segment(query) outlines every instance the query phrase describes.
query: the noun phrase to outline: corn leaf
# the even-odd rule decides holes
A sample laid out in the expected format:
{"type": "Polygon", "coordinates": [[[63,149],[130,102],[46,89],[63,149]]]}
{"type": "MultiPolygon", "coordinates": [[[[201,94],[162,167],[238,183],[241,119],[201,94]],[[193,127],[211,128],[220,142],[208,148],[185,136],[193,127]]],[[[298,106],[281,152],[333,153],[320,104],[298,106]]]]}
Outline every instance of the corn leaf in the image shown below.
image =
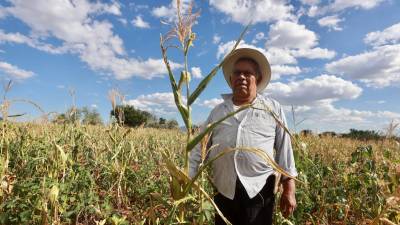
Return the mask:
{"type": "Polygon", "coordinates": [[[175,178],[177,177],[171,176],[170,185],[170,187],[171,195],[174,200],[178,200],[183,198],[184,196],[182,189],[182,186],[178,179],[175,178]]]}
{"type": "Polygon", "coordinates": [[[213,158],[209,160],[199,168],[196,174],[187,185],[184,192],[186,194],[188,193],[202,172],[208,167],[216,160],[226,154],[231,152],[238,151],[246,151],[254,153],[259,156],[276,171],[280,174],[284,175],[297,181],[304,184],[305,183],[301,181],[294,177],[289,174],[276,163],[268,154],[261,150],[256,148],[244,147],[237,147],[235,148],[229,148],[225,149],[219,153],[213,158]]]}
{"type": "Polygon", "coordinates": [[[289,174],[276,163],[267,153],[261,150],[256,148],[246,147],[239,147],[234,149],[237,149],[254,153],[260,157],[276,171],[281,174],[285,176],[295,180],[299,182],[304,184],[305,183],[301,181],[294,177],[289,174]]]}
{"type": "Polygon", "coordinates": [[[184,82],[185,78],[184,70],[183,72],[182,70],[181,74],[178,84],[177,89],[178,87],[179,92],[181,90],[183,82],[184,82]]]}
{"type": "Polygon", "coordinates": [[[185,189],[185,194],[189,192],[195,182],[204,170],[208,167],[216,160],[226,154],[232,152],[236,151],[236,149],[226,149],[224,150],[218,154],[213,158],[207,161],[207,163],[203,164],[198,170],[196,174],[187,185],[185,189]]]}
{"type": "Polygon", "coordinates": [[[191,195],[184,197],[174,202],[173,204],[178,206],[183,203],[188,202],[190,200],[191,200],[195,201],[196,199],[191,195]]]}
{"type": "Polygon", "coordinates": [[[20,114],[8,115],[8,117],[20,117],[26,115],[26,113],[22,113],[24,114],[20,114]]]}
{"type": "Polygon", "coordinates": [[[186,127],[189,128],[189,115],[188,110],[182,103],[182,99],[180,93],[180,91],[177,85],[171,68],[166,54],[166,50],[162,44],[162,39],[161,42],[161,47],[163,60],[165,65],[166,65],[170,81],[171,86],[173,91],[174,99],[176,105],[181,115],[186,127]]]}
{"type": "Polygon", "coordinates": [[[247,104],[241,107],[237,110],[226,115],[226,116],[215,122],[207,125],[206,129],[201,133],[199,134],[188,143],[186,150],[188,152],[192,150],[203,138],[206,135],[210,132],[219,124],[228,118],[245,109],[246,109],[251,106],[251,104],[247,104]]]}
{"type": "Polygon", "coordinates": [[[165,152],[162,152],[163,159],[165,163],[165,165],[171,176],[175,177],[181,184],[187,180],[186,177],[182,171],[175,165],[173,161],[169,159],[169,158],[165,152]]]}
{"type": "Polygon", "coordinates": [[[55,145],[58,150],[60,154],[60,158],[63,164],[65,164],[67,162],[68,158],[67,154],[65,152],[62,148],[62,147],[56,144],[55,145]]]}
{"type": "MultiPolygon", "coordinates": [[[[191,180],[181,169],[177,168],[175,164],[169,159],[165,153],[162,153],[163,157],[164,161],[165,159],[166,166],[171,176],[176,176],[177,180],[181,180],[186,183],[189,183],[191,180]]],[[[192,186],[201,192],[206,198],[213,206],[218,214],[219,214],[226,224],[231,225],[232,225],[226,218],[220,210],[213,200],[204,189],[203,189],[195,183],[193,183],[192,186]]],[[[176,206],[174,203],[174,210],[176,210],[176,206]]]]}
{"type": "Polygon", "coordinates": [[[232,225],[229,220],[225,217],[216,204],[213,200],[204,189],[197,185],[194,185],[194,187],[200,191],[212,205],[216,211],[223,220],[227,225],[232,225]]]}

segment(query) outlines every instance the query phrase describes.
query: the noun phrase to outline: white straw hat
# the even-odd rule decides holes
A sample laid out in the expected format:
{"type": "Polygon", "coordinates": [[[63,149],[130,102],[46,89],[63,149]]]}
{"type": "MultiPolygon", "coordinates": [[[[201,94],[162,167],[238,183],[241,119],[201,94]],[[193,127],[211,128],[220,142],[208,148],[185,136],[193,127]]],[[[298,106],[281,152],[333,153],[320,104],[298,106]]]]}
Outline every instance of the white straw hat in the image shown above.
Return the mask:
{"type": "Polygon", "coordinates": [[[258,82],[257,87],[257,92],[260,92],[264,90],[268,84],[271,78],[271,70],[270,65],[267,59],[264,54],[257,50],[252,48],[238,48],[227,58],[223,65],[223,70],[224,76],[229,86],[231,87],[230,77],[233,71],[234,65],[238,59],[243,58],[250,58],[254,60],[259,66],[260,71],[261,75],[261,80],[258,82]]]}

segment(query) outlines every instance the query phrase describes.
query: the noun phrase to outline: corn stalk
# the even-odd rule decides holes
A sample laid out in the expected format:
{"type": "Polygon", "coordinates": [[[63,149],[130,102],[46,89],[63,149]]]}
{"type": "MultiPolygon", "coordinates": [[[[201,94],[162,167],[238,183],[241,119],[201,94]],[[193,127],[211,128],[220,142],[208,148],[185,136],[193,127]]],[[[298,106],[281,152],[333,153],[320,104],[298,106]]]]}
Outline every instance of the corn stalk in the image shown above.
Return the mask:
{"type": "MultiPolygon", "coordinates": [[[[217,210],[217,212],[220,212],[210,197],[196,184],[192,180],[188,178],[189,166],[189,154],[192,149],[221,122],[238,112],[249,107],[248,105],[241,108],[237,111],[228,115],[220,120],[210,125],[201,133],[193,137],[191,111],[191,106],[204,90],[215,75],[222,66],[226,59],[238,46],[248,28],[248,25],[241,34],[230,53],[226,55],[222,61],[210,71],[208,75],[202,80],[192,93],[190,90],[190,74],[188,70],[188,53],[196,37],[195,33],[192,32],[191,28],[199,13],[192,13],[192,5],[191,3],[186,13],[181,13],[181,2],[177,0],[177,20],[172,30],[165,35],[160,37],[160,46],[163,59],[166,66],[176,106],[181,116],[187,131],[186,145],[184,153],[184,165],[183,169],[178,168],[169,158],[165,152],[163,155],[166,166],[171,176],[171,193],[175,202],[170,219],[177,208],[179,212],[178,221],[182,223],[185,219],[185,213],[182,206],[185,203],[188,196],[188,191],[192,186],[199,190],[211,203],[217,210]],[[179,80],[177,84],[173,70],[170,65],[167,55],[167,51],[169,47],[174,47],[182,50],[184,61],[184,67],[180,74],[179,80]],[[178,46],[166,45],[169,40],[176,36],[180,43],[178,46]],[[184,101],[182,89],[185,85],[186,98],[186,102],[184,101]]],[[[229,221],[225,221],[229,224],[229,221]]],[[[222,214],[220,215],[224,218],[222,214]]]]}

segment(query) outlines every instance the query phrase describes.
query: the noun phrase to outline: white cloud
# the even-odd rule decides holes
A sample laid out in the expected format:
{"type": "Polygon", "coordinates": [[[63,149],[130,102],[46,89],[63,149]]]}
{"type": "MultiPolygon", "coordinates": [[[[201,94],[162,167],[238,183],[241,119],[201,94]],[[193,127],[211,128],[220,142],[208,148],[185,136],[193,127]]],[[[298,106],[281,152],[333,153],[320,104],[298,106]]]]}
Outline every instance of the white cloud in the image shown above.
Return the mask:
{"type": "Polygon", "coordinates": [[[213,44],[217,44],[221,41],[221,37],[217,34],[216,33],[213,37],[213,44]]]}
{"type": "Polygon", "coordinates": [[[318,44],[318,37],[313,31],[309,30],[303,25],[288,21],[278,21],[278,22],[270,26],[269,35],[269,39],[266,44],[266,48],[270,46],[284,48],[301,48],[303,49],[308,48],[312,48],[318,44]]]}
{"type": "Polygon", "coordinates": [[[137,17],[131,21],[132,25],[139,28],[150,28],[150,24],[148,22],[144,21],[140,15],[137,15],[139,16],[135,16],[137,17]]]}
{"type": "Polygon", "coordinates": [[[309,9],[307,13],[308,16],[310,17],[314,17],[321,14],[323,14],[326,12],[322,13],[320,11],[321,9],[316,5],[312,5],[309,9]]]}
{"type": "MultiPolygon", "coordinates": [[[[314,121],[314,123],[320,123],[319,127],[323,124],[330,123],[346,124],[351,123],[359,123],[363,121],[368,117],[373,116],[373,113],[369,111],[365,111],[353,110],[345,108],[336,108],[332,103],[332,101],[320,101],[313,105],[307,110],[303,111],[302,115],[314,121]]],[[[353,128],[355,124],[349,124],[349,128],[353,128]]]]}
{"type": "MultiPolygon", "coordinates": [[[[150,58],[146,60],[128,59],[121,59],[115,58],[111,61],[107,62],[103,60],[98,60],[94,57],[91,62],[91,67],[96,70],[101,70],[105,68],[110,68],[114,72],[116,79],[126,79],[135,76],[140,77],[146,79],[152,79],[156,77],[162,77],[167,73],[166,68],[164,63],[162,59],[156,59],[150,58]]],[[[170,62],[170,65],[173,70],[184,67],[182,65],[174,62],[170,62]]]]}
{"type": "Polygon", "coordinates": [[[173,93],[167,92],[165,92],[161,93],[158,92],[146,95],[141,95],[134,99],[128,100],[125,103],[125,104],[134,106],[136,108],[153,113],[159,115],[172,114],[176,112],[177,112],[175,104],[174,99],[173,93]]]}
{"type": "Polygon", "coordinates": [[[262,32],[258,32],[255,36],[251,43],[254,44],[258,43],[259,41],[265,39],[265,34],[262,32]]]}
{"type": "Polygon", "coordinates": [[[119,23],[120,21],[125,27],[128,23],[127,19],[123,18],[118,18],[119,23]]]}
{"type": "MultiPolygon", "coordinates": [[[[265,55],[269,61],[272,67],[272,79],[279,79],[281,75],[292,75],[299,74],[302,70],[296,66],[290,66],[287,64],[297,64],[296,58],[300,58],[300,57],[312,59],[330,59],[334,57],[336,53],[330,50],[318,47],[318,37],[313,31],[309,30],[303,25],[288,21],[280,21],[275,24],[271,25],[268,39],[265,45],[265,49],[257,47],[254,45],[248,44],[243,41],[239,44],[239,47],[245,47],[257,49],[265,55]]],[[[234,45],[235,41],[231,41],[219,44],[217,54],[217,58],[220,58],[228,53],[234,45]]],[[[259,35],[259,38],[263,38],[264,35],[259,35]]]]}
{"type": "MultiPolygon", "coordinates": [[[[267,42],[265,44],[265,50],[254,45],[248,44],[243,41],[240,42],[239,47],[245,47],[257,49],[264,54],[272,65],[297,64],[296,58],[300,57],[312,59],[329,59],[334,57],[336,53],[335,52],[324,48],[316,47],[318,44],[318,37],[313,31],[309,30],[303,25],[287,21],[280,21],[275,24],[271,25],[267,42]]],[[[220,58],[225,55],[231,50],[235,43],[235,41],[230,41],[225,43],[220,43],[217,52],[217,58],[220,58]]]]}
{"type": "Polygon", "coordinates": [[[30,40],[32,39],[28,37],[19,33],[6,33],[2,30],[0,28],[0,41],[1,43],[6,42],[11,42],[20,44],[24,43],[27,44],[33,42],[33,40],[30,40]]]}
{"type": "Polygon", "coordinates": [[[346,0],[335,0],[330,6],[329,4],[329,9],[335,12],[343,10],[349,8],[357,8],[355,9],[361,8],[366,10],[371,9],[377,6],[386,0],[354,0],[350,1],[346,0]]]}
{"type": "Polygon", "coordinates": [[[171,17],[171,18],[175,16],[173,12],[170,11],[173,11],[165,6],[159,6],[161,7],[157,7],[152,10],[152,14],[157,17],[171,17]]]}
{"type": "MultiPolygon", "coordinates": [[[[293,75],[297,74],[301,71],[299,67],[294,67],[283,64],[290,63],[297,63],[296,59],[287,51],[277,48],[272,48],[268,51],[266,51],[253,45],[247,44],[243,41],[239,42],[239,47],[244,48],[251,48],[256,49],[265,55],[271,65],[272,79],[273,80],[279,79],[281,75],[293,75]]],[[[233,47],[236,41],[230,41],[226,43],[222,43],[218,46],[217,57],[218,59],[221,58],[229,53],[233,47]]]]}
{"type": "Polygon", "coordinates": [[[96,109],[97,108],[98,108],[97,104],[91,104],[91,107],[96,109]]]}
{"type": "Polygon", "coordinates": [[[319,101],[324,100],[351,99],[355,99],[362,93],[362,89],[349,81],[344,80],[341,78],[331,75],[325,75],[325,74],[313,78],[309,78],[299,81],[293,81],[287,84],[277,82],[269,84],[265,92],[267,94],[279,100],[283,105],[307,105],[314,104],[319,101]]]}
{"type": "Polygon", "coordinates": [[[297,60],[296,59],[292,54],[290,50],[286,49],[278,48],[274,47],[270,47],[266,53],[268,59],[270,63],[275,65],[277,64],[281,65],[282,64],[297,64],[297,60]]]}
{"type": "Polygon", "coordinates": [[[379,111],[376,113],[377,117],[382,118],[396,119],[400,119],[400,114],[396,112],[386,111],[379,111]]]}
{"type": "Polygon", "coordinates": [[[335,106],[335,102],[344,99],[356,99],[361,95],[362,89],[357,85],[338,77],[331,75],[322,75],[315,77],[297,81],[290,82],[286,84],[279,82],[271,83],[267,88],[264,94],[277,100],[287,109],[287,119],[290,120],[291,110],[287,106],[294,105],[297,122],[306,119],[300,126],[300,129],[319,129],[319,131],[330,130],[340,131],[344,132],[351,128],[362,129],[382,129],[382,120],[390,121],[392,119],[400,119],[400,113],[388,111],[371,111],[352,109],[335,106]]]}
{"type": "Polygon", "coordinates": [[[297,119],[307,119],[301,125],[302,128],[319,129],[319,131],[332,130],[342,132],[348,132],[348,130],[352,128],[357,129],[365,129],[382,130],[383,126],[382,121],[390,122],[393,119],[399,119],[400,115],[399,113],[388,111],[372,111],[352,109],[340,107],[336,107],[332,101],[320,101],[306,108],[295,107],[295,112],[297,119]]]}
{"type": "Polygon", "coordinates": [[[213,108],[219,104],[223,102],[223,99],[219,98],[211,98],[213,99],[205,100],[202,102],[197,105],[199,105],[204,106],[209,108],[213,108]]]}
{"type": "Polygon", "coordinates": [[[351,8],[367,10],[377,7],[378,5],[387,0],[350,0],[352,1],[346,0],[335,0],[335,1],[330,3],[330,4],[322,6],[313,5],[309,8],[308,15],[308,16],[313,17],[321,15],[324,15],[331,12],[335,13],[338,12],[351,8]]]}
{"type": "Polygon", "coordinates": [[[310,59],[329,59],[333,58],[336,54],[336,52],[330,50],[317,47],[318,48],[307,49],[303,49],[291,50],[290,53],[295,57],[302,57],[310,59]]]}
{"type": "Polygon", "coordinates": [[[201,69],[200,67],[192,67],[191,69],[191,73],[193,77],[193,78],[197,78],[198,79],[202,78],[202,74],[201,69]]]}
{"type": "Polygon", "coordinates": [[[65,85],[57,85],[56,87],[59,89],[65,89],[66,88],[65,85]]]}
{"type": "MultiPolygon", "coordinates": [[[[219,47],[218,45],[217,55],[217,59],[219,59],[223,57],[229,53],[235,45],[236,41],[231,41],[224,43],[220,43],[219,47]]],[[[261,52],[265,55],[267,55],[265,50],[261,48],[259,48],[253,45],[248,44],[244,41],[243,40],[239,43],[238,48],[251,48],[256,49],[261,52]]]]}
{"type": "Polygon", "coordinates": [[[315,48],[318,44],[318,37],[313,31],[309,30],[303,25],[288,21],[280,21],[270,26],[269,37],[265,45],[266,50],[271,47],[285,49],[289,49],[294,57],[303,57],[312,59],[321,58],[331,58],[335,56],[335,52],[327,49],[318,48],[320,47],[315,48]]]}
{"type": "MultiPolygon", "coordinates": [[[[265,55],[271,65],[292,64],[296,64],[297,60],[291,55],[290,51],[286,49],[276,48],[274,47],[268,48],[268,51],[262,48],[260,48],[254,45],[249,44],[245,43],[247,42],[241,41],[238,47],[243,48],[251,48],[256,49],[265,55]]],[[[225,43],[221,43],[218,47],[217,54],[217,59],[219,59],[228,54],[232,49],[236,41],[230,41],[225,43]]]]}
{"type": "Polygon", "coordinates": [[[254,23],[263,22],[268,22],[280,20],[285,19],[292,19],[295,17],[290,13],[293,9],[292,5],[287,4],[287,0],[276,0],[272,1],[268,0],[259,0],[255,1],[251,0],[210,0],[209,3],[211,6],[215,8],[222,13],[227,14],[232,21],[240,23],[246,25],[250,22],[254,23]]]}
{"type": "Polygon", "coordinates": [[[100,8],[98,9],[96,10],[102,12],[103,11],[107,13],[116,15],[121,16],[120,6],[118,2],[116,1],[112,1],[112,4],[95,3],[95,9],[96,7],[96,6],[100,8]]]}
{"type": "Polygon", "coordinates": [[[388,45],[377,47],[370,51],[352,56],[348,56],[330,63],[325,66],[326,70],[332,73],[338,74],[351,79],[358,80],[365,83],[369,86],[379,88],[398,85],[400,84],[400,44],[395,45],[388,45]]]}
{"type": "MultiPolygon", "coordinates": [[[[176,0],[171,0],[171,2],[169,5],[165,6],[156,7],[152,9],[152,15],[158,18],[160,18],[164,19],[168,22],[172,22],[176,20],[177,18],[177,4],[176,0]]],[[[181,0],[181,12],[186,12],[187,10],[190,6],[190,0],[181,0]]]]}
{"type": "Polygon", "coordinates": [[[399,43],[400,41],[400,23],[397,23],[387,28],[382,31],[377,31],[368,33],[364,39],[364,43],[374,46],[379,46],[387,44],[392,44],[399,43]]]}
{"type": "Polygon", "coordinates": [[[391,26],[381,31],[369,32],[364,39],[364,42],[375,47],[370,50],[353,56],[346,56],[333,62],[326,64],[325,69],[330,72],[338,74],[354,80],[359,80],[369,86],[377,88],[381,88],[389,86],[396,86],[400,85],[400,44],[396,44],[400,39],[400,23],[391,26]]]}
{"type": "Polygon", "coordinates": [[[343,19],[339,18],[338,15],[333,15],[331,16],[327,16],[322,18],[318,20],[318,24],[323,27],[327,27],[331,30],[332,29],[336,31],[341,31],[342,29],[339,25],[339,23],[343,21],[343,19]]]}
{"type": "Polygon", "coordinates": [[[21,69],[16,66],[10,64],[6,62],[0,61],[0,70],[3,74],[4,73],[12,78],[17,79],[26,79],[31,77],[35,74],[31,71],[29,71],[21,69]]]}
{"type": "Polygon", "coordinates": [[[5,33],[4,31],[0,29],[0,43],[10,43],[25,44],[33,48],[53,54],[59,54],[66,53],[68,50],[67,46],[63,46],[57,47],[53,46],[50,44],[44,43],[38,40],[24,35],[19,33],[5,33]]]}
{"type": "MultiPolygon", "coordinates": [[[[23,35],[11,34],[3,35],[2,39],[6,39],[9,42],[23,43],[47,52],[56,53],[63,53],[67,52],[77,54],[83,62],[87,63],[91,69],[101,71],[109,74],[113,74],[118,79],[123,79],[136,76],[150,79],[154,77],[161,76],[166,73],[165,67],[161,59],[156,59],[150,58],[146,60],[141,60],[127,57],[124,47],[122,39],[112,31],[113,25],[106,20],[102,21],[96,20],[95,16],[106,13],[117,15],[121,15],[120,6],[115,2],[108,4],[90,2],[86,0],[82,0],[73,2],[69,1],[57,1],[35,0],[29,1],[11,0],[11,6],[6,9],[12,15],[27,24],[31,29],[31,37],[27,38],[23,35]],[[61,45],[56,47],[48,44],[43,44],[37,40],[45,40],[48,38],[54,38],[61,41],[61,45]]],[[[172,63],[174,69],[183,66],[176,63],[172,63]]]]}
{"type": "Polygon", "coordinates": [[[285,75],[295,75],[301,73],[301,69],[297,66],[278,65],[273,65],[272,67],[271,65],[272,76],[272,80],[276,80],[280,78],[280,76],[285,75]]]}

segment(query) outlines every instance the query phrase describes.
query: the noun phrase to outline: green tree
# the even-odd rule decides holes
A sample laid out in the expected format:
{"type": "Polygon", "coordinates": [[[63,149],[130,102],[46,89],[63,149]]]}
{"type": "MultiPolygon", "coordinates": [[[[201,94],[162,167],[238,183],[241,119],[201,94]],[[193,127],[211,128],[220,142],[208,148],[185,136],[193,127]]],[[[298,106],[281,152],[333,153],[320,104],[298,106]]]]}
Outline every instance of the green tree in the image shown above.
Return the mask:
{"type": "Polygon", "coordinates": [[[61,124],[66,122],[66,118],[65,113],[60,113],[62,114],[57,114],[56,117],[51,121],[54,123],[56,123],[61,124]]]}
{"type": "Polygon", "coordinates": [[[167,128],[170,129],[175,129],[179,128],[179,124],[178,123],[175,119],[172,119],[168,121],[166,125],[167,128]]]}
{"type": "Polygon", "coordinates": [[[118,123],[121,124],[131,127],[136,127],[147,123],[152,120],[154,120],[154,116],[148,112],[137,109],[136,110],[133,106],[127,105],[119,105],[115,107],[115,110],[111,110],[111,116],[113,116],[118,123]]]}
{"type": "Polygon", "coordinates": [[[161,125],[165,125],[166,123],[166,119],[165,119],[161,117],[159,119],[159,124],[161,125]]]}
{"type": "Polygon", "coordinates": [[[343,135],[343,137],[344,137],[361,140],[378,140],[382,138],[382,136],[377,132],[373,130],[364,130],[350,129],[350,132],[346,134],[343,135]]]}
{"type": "Polygon", "coordinates": [[[81,110],[77,108],[73,107],[71,107],[64,113],[58,114],[56,117],[53,121],[55,123],[75,123],[80,122],[82,114],[81,110]]]}
{"type": "Polygon", "coordinates": [[[87,107],[83,107],[81,110],[82,116],[83,114],[82,123],[85,124],[96,125],[100,125],[102,124],[102,120],[100,115],[95,108],[91,110],[87,107]]]}
{"type": "Polygon", "coordinates": [[[67,122],[73,123],[80,122],[82,114],[81,110],[77,108],[73,107],[69,108],[66,112],[65,115],[67,122]]]}
{"type": "Polygon", "coordinates": [[[88,107],[84,107],[81,109],[73,107],[71,107],[64,113],[59,114],[54,118],[53,122],[61,124],[62,123],[78,123],[94,125],[98,125],[102,124],[102,120],[100,115],[97,111],[96,109],[89,109],[88,107]]]}

